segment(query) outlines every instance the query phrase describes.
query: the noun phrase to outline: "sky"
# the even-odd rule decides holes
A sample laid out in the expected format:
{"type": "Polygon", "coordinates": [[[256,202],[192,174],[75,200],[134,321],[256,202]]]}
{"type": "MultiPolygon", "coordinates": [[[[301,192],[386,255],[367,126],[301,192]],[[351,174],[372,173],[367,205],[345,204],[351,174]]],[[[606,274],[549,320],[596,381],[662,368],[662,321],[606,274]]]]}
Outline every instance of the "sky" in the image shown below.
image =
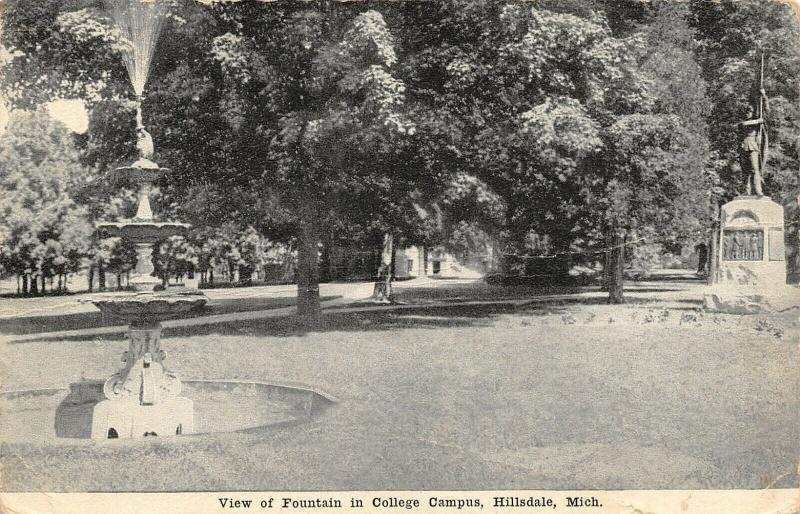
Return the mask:
{"type": "Polygon", "coordinates": [[[52,118],[63,123],[72,131],[79,134],[85,133],[88,129],[89,120],[87,111],[82,100],[58,100],[48,103],[46,106],[48,112],[52,118]]]}
{"type": "MultiPolygon", "coordinates": [[[[88,114],[84,104],[81,100],[57,100],[44,105],[51,117],[65,124],[67,128],[76,133],[83,134],[88,130],[88,114]]],[[[5,99],[0,94],[0,136],[4,133],[7,127],[9,120],[9,111],[6,105],[5,99]]],[[[12,54],[2,45],[0,45],[0,67],[12,57],[12,54]]],[[[2,17],[0,17],[0,32],[2,32],[2,17]]],[[[0,7],[3,1],[0,0],[0,7]]]]}
{"type": "MultiPolygon", "coordinates": [[[[85,133],[88,129],[89,120],[87,111],[82,100],[57,100],[44,105],[46,109],[52,118],[64,124],[70,130],[76,133],[81,134],[85,133]]],[[[0,98],[0,136],[4,133],[8,123],[9,113],[4,101],[0,98]]]]}

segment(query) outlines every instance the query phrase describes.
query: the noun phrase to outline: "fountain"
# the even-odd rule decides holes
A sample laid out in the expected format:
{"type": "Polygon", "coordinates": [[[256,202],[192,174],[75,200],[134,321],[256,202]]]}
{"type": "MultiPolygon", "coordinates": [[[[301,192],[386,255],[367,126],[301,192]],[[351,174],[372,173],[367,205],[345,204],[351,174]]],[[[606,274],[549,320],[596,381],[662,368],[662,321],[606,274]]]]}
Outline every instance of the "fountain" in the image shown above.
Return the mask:
{"type": "Polygon", "coordinates": [[[152,138],[144,126],[141,105],[153,52],[166,12],[164,1],[107,0],[107,6],[122,34],[130,44],[123,56],[137,99],[136,111],[138,160],[130,166],[117,169],[116,173],[127,178],[138,185],[138,208],[134,218],[115,222],[99,222],[96,227],[101,235],[125,238],[135,243],[137,263],[130,280],[135,292],[97,296],[92,302],[100,310],[128,322],[129,350],[123,354],[124,367],[105,381],[103,388],[104,400],[96,404],[92,415],[91,438],[136,438],[144,436],[189,433],[194,431],[193,401],[179,396],[182,386],[179,378],[164,367],[165,352],[160,348],[161,321],[173,318],[205,304],[208,300],[201,292],[192,290],[170,291],[154,291],[161,281],[153,276],[152,249],[155,242],[186,232],[188,224],[158,221],[153,214],[149,198],[153,183],[168,171],[152,161],[154,150],[152,138]]]}
{"type": "Polygon", "coordinates": [[[141,102],[149,65],[158,32],[166,14],[165,0],[107,0],[107,4],[122,33],[130,42],[130,52],[124,56],[138,102],[136,110],[138,161],[115,171],[138,185],[138,210],[132,219],[97,223],[98,233],[129,239],[136,245],[137,263],[130,282],[136,292],[99,294],[89,301],[103,312],[128,322],[128,351],[123,354],[124,367],[105,380],[82,379],[67,388],[0,391],[0,441],[14,444],[15,458],[24,460],[40,454],[42,445],[66,448],[81,444],[87,453],[103,454],[107,446],[94,447],[94,441],[111,438],[143,440],[146,436],[173,436],[177,434],[216,434],[243,431],[263,431],[274,425],[301,422],[320,414],[336,402],[331,397],[301,384],[213,380],[182,380],[164,366],[165,354],[160,346],[161,322],[184,314],[206,303],[208,299],[198,291],[177,288],[155,291],[159,281],[153,277],[152,249],[155,242],[186,231],[188,224],[158,221],[149,204],[152,183],[169,171],[153,162],[153,142],[143,124],[141,102]]]}

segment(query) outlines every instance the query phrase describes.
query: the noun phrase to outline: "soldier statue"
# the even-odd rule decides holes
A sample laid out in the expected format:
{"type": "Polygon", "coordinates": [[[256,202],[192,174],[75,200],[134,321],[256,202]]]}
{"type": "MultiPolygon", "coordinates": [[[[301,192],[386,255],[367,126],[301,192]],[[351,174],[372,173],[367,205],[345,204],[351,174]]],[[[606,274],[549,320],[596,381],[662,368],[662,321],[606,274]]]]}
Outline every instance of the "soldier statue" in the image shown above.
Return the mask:
{"type": "Polygon", "coordinates": [[[752,195],[754,191],[756,196],[764,196],[763,189],[763,182],[764,168],[767,160],[768,138],[765,116],[769,109],[767,96],[763,87],[764,69],[764,56],[762,52],[759,93],[757,101],[748,106],[747,119],[737,124],[740,131],[741,142],[739,152],[739,162],[746,182],[746,195],[752,195]]]}
{"type": "Polygon", "coordinates": [[[746,180],[746,194],[751,195],[754,191],[757,196],[763,196],[763,169],[766,159],[768,144],[767,133],[765,127],[764,113],[768,112],[768,105],[765,90],[760,89],[760,102],[763,107],[757,116],[753,106],[748,107],[748,119],[738,124],[743,135],[740,147],[740,164],[746,180]]]}

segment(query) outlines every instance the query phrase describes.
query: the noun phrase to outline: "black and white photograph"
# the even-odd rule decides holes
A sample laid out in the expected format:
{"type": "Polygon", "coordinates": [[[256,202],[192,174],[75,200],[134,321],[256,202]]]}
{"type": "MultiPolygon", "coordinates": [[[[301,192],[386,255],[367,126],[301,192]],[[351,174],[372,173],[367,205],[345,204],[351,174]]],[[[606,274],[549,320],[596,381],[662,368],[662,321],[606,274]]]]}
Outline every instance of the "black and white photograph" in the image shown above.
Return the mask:
{"type": "MultiPolygon", "coordinates": [[[[214,497],[206,512],[253,510],[309,513],[361,507],[360,512],[548,512],[661,514],[639,505],[604,505],[590,491],[684,490],[785,491],[797,488],[800,438],[800,4],[770,0],[0,0],[0,512],[44,512],[4,503],[15,493],[193,493],[273,491],[242,507],[234,495],[214,497]],[[542,495],[532,491],[586,491],[584,496],[542,495]],[[419,491],[418,506],[391,491],[419,491]],[[366,492],[343,503],[331,495],[349,491],[366,492]]],[[[675,512],[696,512],[687,498],[675,512]]]]}

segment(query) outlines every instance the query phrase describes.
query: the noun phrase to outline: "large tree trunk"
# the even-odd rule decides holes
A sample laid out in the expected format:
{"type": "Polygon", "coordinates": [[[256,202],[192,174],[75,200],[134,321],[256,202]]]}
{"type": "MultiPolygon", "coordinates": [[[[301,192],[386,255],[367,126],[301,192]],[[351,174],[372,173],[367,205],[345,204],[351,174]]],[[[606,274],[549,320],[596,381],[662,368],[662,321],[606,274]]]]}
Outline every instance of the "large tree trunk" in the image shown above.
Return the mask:
{"type": "Polygon", "coordinates": [[[319,269],[318,250],[319,238],[314,221],[306,219],[303,224],[299,240],[298,251],[297,280],[297,314],[305,317],[308,323],[317,324],[321,319],[321,310],[319,292],[319,269]]]}
{"type": "Polygon", "coordinates": [[[720,224],[719,215],[720,217],[720,208],[719,201],[712,201],[712,221],[713,225],[710,239],[708,259],[708,271],[707,284],[712,285],[718,282],[718,278],[719,269],[718,265],[720,258],[719,254],[720,224]]]}
{"type": "Polygon", "coordinates": [[[606,234],[605,239],[605,250],[603,254],[603,272],[601,286],[601,292],[608,292],[610,289],[612,269],[611,251],[613,246],[613,238],[610,234],[606,234]]]}
{"type": "Polygon", "coordinates": [[[323,282],[330,282],[333,278],[331,256],[332,238],[326,237],[323,243],[320,259],[320,280],[323,282]]]}
{"type": "Polygon", "coordinates": [[[39,291],[38,286],[38,276],[34,275],[30,275],[30,293],[33,295],[38,295],[39,291]]]}
{"type": "Polygon", "coordinates": [[[709,244],[710,251],[708,255],[708,272],[707,283],[711,285],[715,284],[718,280],[719,241],[719,229],[715,227],[712,231],[709,244]]]}
{"type": "Polygon", "coordinates": [[[20,277],[20,275],[18,273],[16,276],[17,289],[16,291],[18,296],[21,292],[20,277]]]}
{"type": "Polygon", "coordinates": [[[624,250],[625,236],[624,231],[617,229],[612,232],[612,245],[609,254],[609,264],[608,303],[613,304],[619,304],[624,303],[623,287],[625,259],[624,250]]]}
{"type": "Polygon", "coordinates": [[[377,276],[373,292],[372,299],[381,302],[390,303],[393,301],[392,288],[392,266],[394,254],[393,241],[393,235],[385,233],[381,255],[381,260],[378,269],[377,276]]]}
{"type": "Polygon", "coordinates": [[[94,265],[90,265],[88,269],[88,275],[87,279],[88,285],[88,292],[93,292],[93,286],[95,271],[95,267],[94,265]]]}
{"type": "Polygon", "coordinates": [[[105,274],[105,270],[103,266],[102,265],[98,265],[98,290],[102,292],[105,291],[106,285],[105,274]]]}

